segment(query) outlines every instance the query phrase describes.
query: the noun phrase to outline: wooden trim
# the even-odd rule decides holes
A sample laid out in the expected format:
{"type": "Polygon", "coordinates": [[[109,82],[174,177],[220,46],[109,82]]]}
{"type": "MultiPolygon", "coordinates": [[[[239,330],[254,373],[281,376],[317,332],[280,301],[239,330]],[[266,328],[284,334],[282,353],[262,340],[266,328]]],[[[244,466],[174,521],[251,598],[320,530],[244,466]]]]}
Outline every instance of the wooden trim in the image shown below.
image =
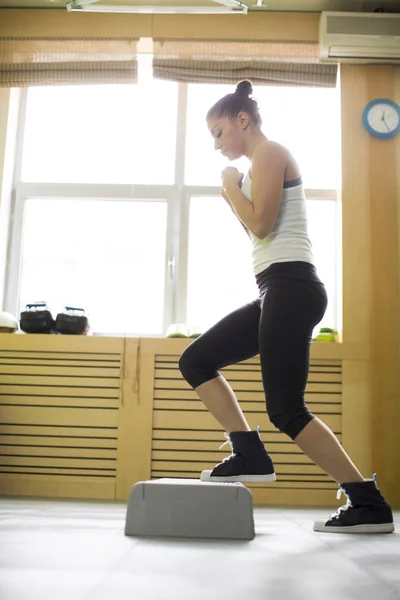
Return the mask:
{"type": "MultiPolygon", "coordinates": [[[[369,145],[369,173],[371,228],[371,267],[373,275],[373,288],[371,322],[372,344],[374,351],[372,380],[373,386],[373,421],[374,425],[373,446],[373,466],[380,476],[384,488],[396,490],[392,502],[400,502],[400,462],[393,458],[400,455],[400,439],[398,428],[400,413],[399,403],[400,393],[399,352],[400,344],[400,285],[398,257],[399,253],[398,206],[400,198],[400,181],[397,177],[396,158],[396,146],[399,142],[395,139],[384,142],[371,137],[369,145]]],[[[400,68],[392,66],[381,68],[375,66],[368,69],[368,98],[385,97],[400,101],[400,97],[395,97],[395,81],[400,79],[400,68]]]]}
{"type": "Polygon", "coordinates": [[[369,232],[371,227],[369,208],[370,189],[367,175],[369,166],[368,134],[362,129],[361,116],[367,96],[367,66],[341,65],[342,153],[342,208],[343,232],[343,343],[371,344],[370,320],[372,289],[372,277],[369,257],[371,252],[369,232]]]}
{"type": "Polygon", "coordinates": [[[16,334],[12,335],[0,333],[0,354],[16,351],[23,353],[35,352],[39,355],[45,352],[50,353],[58,352],[85,353],[101,353],[104,358],[113,354],[122,352],[124,342],[123,338],[112,337],[88,336],[67,336],[36,334],[16,334]]]}
{"type": "Polygon", "coordinates": [[[140,339],[125,339],[125,343],[123,359],[123,370],[120,383],[122,392],[119,406],[118,425],[117,467],[115,497],[117,499],[126,499],[133,484],[138,478],[137,468],[136,466],[138,462],[135,454],[138,450],[136,437],[138,434],[139,421],[137,413],[137,409],[139,402],[139,389],[138,385],[139,381],[138,364],[139,359],[140,343],[140,339]]]}
{"type": "Polygon", "coordinates": [[[86,13],[70,13],[65,10],[57,9],[18,9],[4,8],[0,10],[1,15],[0,24],[0,37],[63,37],[94,38],[98,37],[111,38],[128,38],[151,37],[151,15],[142,15],[86,13]]]}
{"type": "Polygon", "coordinates": [[[318,41],[319,13],[308,13],[270,12],[268,13],[250,13],[246,15],[177,15],[171,16],[154,15],[152,25],[152,38],[161,38],[216,39],[216,40],[227,39],[238,40],[242,39],[257,40],[267,40],[271,39],[278,40],[318,41]]]}
{"type": "MultiPolygon", "coordinates": [[[[149,350],[147,340],[141,339],[139,349],[140,362],[133,358],[124,388],[124,397],[126,404],[124,414],[127,418],[123,425],[124,429],[124,435],[126,440],[123,451],[129,454],[124,458],[125,468],[129,470],[125,473],[122,469],[116,495],[116,499],[126,499],[133,484],[139,481],[150,479],[151,471],[151,435],[153,419],[153,389],[154,353],[149,350]]],[[[129,354],[134,353],[134,346],[131,341],[127,346],[128,355],[126,364],[129,364],[129,354]]]]}
{"type": "Polygon", "coordinates": [[[76,37],[89,38],[93,37],[126,38],[139,37],[209,39],[252,39],[266,40],[270,39],[308,41],[318,41],[319,13],[256,13],[244,15],[168,15],[77,13],[69,13],[65,10],[45,9],[17,9],[5,8],[1,10],[0,37],[76,37]]]}

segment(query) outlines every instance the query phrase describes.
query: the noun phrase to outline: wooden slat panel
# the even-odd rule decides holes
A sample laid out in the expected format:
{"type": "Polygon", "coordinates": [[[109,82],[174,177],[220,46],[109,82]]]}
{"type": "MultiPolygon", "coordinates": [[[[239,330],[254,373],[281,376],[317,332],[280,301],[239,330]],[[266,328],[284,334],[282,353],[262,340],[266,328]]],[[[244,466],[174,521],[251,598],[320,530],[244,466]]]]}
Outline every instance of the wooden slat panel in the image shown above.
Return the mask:
{"type": "Polygon", "coordinates": [[[110,388],[104,388],[95,386],[91,387],[75,387],[70,386],[64,387],[61,385],[58,387],[45,386],[43,382],[35,387],[27,385],[3,385],[0,381],[0,399],[2,395],[14,395],[25,396],[29,395],[44,396],[48,395],[53,396],[91,397],[114,398],[120,398],[120,390],[118,387],[114,386],[110,388]]]}
{"type": "Polygon", "coordinates": [[[54,496],[114,497],[117,460],[118,412],[121,396],[122,358],[125,343],[123,339],[64,336],[0,336],[0,465],[1,477],[0,492],[45,495],[47,490],[54,496]]]}
{"type": "MultiPolygon", "coordinates": [[[[164,379],[155,379],[154,384],[155,389],[191,389],[185,380],[180,380],[176,379],[172,380],[164,379]]],[[[341,383],[314,383],[312,382],[307,384],[307,391],[324,392],[341,393],[341,383]]],[[[238,390],[245,391],[263,391],[263,386],[261,380],[259,381],[250,381],[248,382],[244,381],[230,382],[234,391],[238,390]]]]}
{"type": "MultiPolygon", "coordinates": [[[[199,400],[195,392],[180,385],[173,387],[168,385],[168,377],[177,377],[172,368],[157,372],[163,379],[155,380],[154,399],[154,417],[152,465],[152,477],[178,477],[198,478],[202,469],[214,467],[225,456],[224,452],[210,446],[215,443],[215,421],[199,400]],[[165,378],[165,370],[170,371],[165,378]],[[196,412],[189,412],[192,407],[196,412]]],[[[296,445],[266,422],[264,395],[259,372],[243,372],[238,369],[236,373],[225,373],[240,401],[244,411],[254,415],[258,413],[263,430],[261,434],[273,458],[278,478],[277,484],[260,484],[258,491],[267,493],[273,489],[279,494],[279,490],[336,490],[336,484],[304,455],[296,445]]],[[[330,373],[327,367],[323,370],[323,365],[317,365],[315,373],[315,382],[310,372],[306,401],[313,412],[322,414],[325,421],[336,433],[341,431],[341,372],[340,363],[335,365],[335,371],[330,373]],[[320,402],[312,402],[313,398],[320,402]]]]}
{"type": "Polygon", "coordinates": [[[79,437],[55,436],[26,435],[8,434],[10,435],[0,434],[0,446],[3,446],[3,451],[6,452],[5,447],[11,447],[15,450],[22,451],[26,448],[29,448],[29,452],[33,452],[33,448],[69,449],[80,449],[84,451],[87,449],[93,450],[100,449],[111,453],[111,456],[114,456],[116,451],[116,440],[97,437],[96,438],[84,436],[79,437]]]}
{"type": "MultiPolygon", "coordinates": [[[[310,364],[318,366],[324,365],[332,367],[340,368],[342,363],[341,359],[321,358],[317,358],[311,357],[310,364]]],[[[178,363],[181,354],[160,354],[156,353],[155,357],[156,365],[160,362],[173,363],[178,363]]],[[[260,363],[259,356],[242,361],[236,364],[238,365],[259,365],[260,363]]],[[[332,350],[334,346],[330,346],[323,348],[326,350],[332,350]]],[[[317,351],[324,347],[318,345],[317,351]]],[[[315,347],[312,347],[312,350],[315,350],[315,347]]]]}
{"type": "MultiPolygon", "coordinates": [[[[200,429],[213,429],[215,426],[215,420],[210,413],[182,411],[174,411],[154,411],[153,422],[153,427],[158,428],[173,429],[180,426],[182,429],[198,427],[200,429]]],[[[341,430],[341,415],[325,415],[324,422],[335,432],[341,430]]],[[[266,414],[263,422],[263,426],[266,431],[273,430],[276,428],[268,421],[266,414]]],[[[260,415],[260,420],[264,415],[260,415]]]]}
{"type": "MultiPolygon", "coordinates": [[[[201,402],[198,396],[194,390],[176,390],[154,389],[154,400],[160,400],[193,401],[201,402]]],[[[305,396],[307,402],[326,403],[341,407],[341,394],[339,393],[334,394],[324,393],[312,393],[308,392],[305,396]]],[[[248,402],[261,402],[265,403],[265,397],[264,392],[246,391],[237,391],[236,396],[240,403],[244,405],[248,402]]]]}
{"type": "MultiPolygon", "coordinates": [[[[220,452],[222,458],[226,455],[226,451],[219,450],[218,449],[223,442],[221,439],[219,444],[214,441],[182,440],[153,439],[153,457],[156,457],[156,451],[163,451],[186,452],[193,451],[200,452],[204,451],[213,452],[220,452]]],[[[287,443],[274,443],[272,442],[268,444],[268,450],[270,453],[279,454],[283,456],[290,455],[290,456],[303,455],[302,451],[297,445],[290,441],[287,443]]],[[[0,436],[0,443],[1,445],[2,436],[0,436]]]]}
{"type": "MultiPolygon", "coordinates": [[[[216,442],[215,421],[194,391],[183,379],[178,368],[177,360],[167,355],[157,355],[155,364],[154,393],[153,405],[154,409],[152,458],[152,477],[198,477],[202,469],[211,469],[230,452],[213,446],[216,442]]],[[[262,427],[261,436],[272,457],[278,477],[277,491],[284,485],[292,489],[302,486],[313,489],[336,488],[336,484],[318,467],[284,434],[278,431],[269,421],[266,411],[259,359],[257,357],[221,370],[233,389],[245,413],[253,422],[255,418],[262,427]]],[[[342,376],[341,361],[315,360],[310,368],[306,393],[306,402],[312,412],[320,415],[329,427],[336,433],[341,433],[341,408],[342,376]]],[[[272,484],[259,484],[267,491],[272,484]]]]}
{"type": "MultiPolygon", "coordinates": [[[[332,364],[326,363],[322,361],[321,363],[310,363],[310,372],[339,373],[342,371],[342,366],[341,362],[336,361],[332,364]]],[[[232,364],[221,371],[228,369],[234,371],[245,371],[249,372],[253,371],[260,372],[260,361],[253,362],[232,364]]],[[[164,360],[159,360],[158,356],[155,365],[157,369],[175,369],[179,372],[178,360],[173,357],[172,356],[170,361],[164,360]]]]}
{"type": "MultiPolygon", "coordinates": [[[[184,443],[187,441],[209,441],[220,445],[225,441],[222,430],[216,423],[215,428],[211,428],[207,430],[202,430],[193,428],[179,429],[163,429],[153,428],[153,441],[156,440],[164,441],[165,440],[180,441],[184,443]]],[[[276,430],[274,431],[267,431],[261,426],[260,431],[261,436],[265,444],[276,443],[274,444],[288,443],[288,436],[276,430]]],[[[341,442],[341,433],[337,433],[337,437],[341,442]]]]}
{"type": "MultiPolygon", "coordinates": [[[[214,465],[222,461],[230,452],[229,448],[224,450],[205,451],[188,449],[184,450],[153,450],[152,455],[152,460],[161,462],[176,461],[202,463],[205,461],[214,465]]],[[[302,453],[295,453],[285,454],[272,452],[270,448],[268,449],[275,465],[281,464],[306,465],[313,465],[314,463],[306,456],[302,453]]]]}
{"type": "MultiPolygon", "coordinates": [[[[342,367],[342,358],[318,358],[315,356],[313,356],[313,351],[315,355],[317,350],[321,350],[321,344],[311,344],[311,353],[310,366],[326,366],[340,368],[342,367]]],[[[324,352],[329,352],[329,346],[324,348],[324,352]]],[[[343,347],[342,343],[337,346],[343,347]]],[[[333,349],[332,345],[330,348],[333,349]]]]}
{"type": "Polygon", "coordinates": [[[65,377],[61,376],[57,377],[53,377],[46,374],[34,376],[14,375],[1,374],[1,386],[0,390],[7,386],[16,385],[46,386],[65,387],[88,387],[93,389],[100,388],[114,388],[118,389],[120,382],[118,378],[112,379],[113,378],[99,377],[87,378],[78,376],[72,377],[65,377]]]}
{"type": "MultiPolygon", "coordinates": [[[[296,480],[307,479],[313,479],[318,477],[318,480],[328,478],[328,476],[322,472],[320,468],[312,464],[308,465],[290,464],[277,464],[275,467],[277,478],[281,475],[287,478],[292,478],[296,480]]],[[[188,462],[184,461],[176,462],[160,461],[152,461],[152,472],[161,471],[164,469],[172,469],[178,472],[186,472],[193,471],[198,473],[197,478],[203,469],[213,469],[216,464],[212,462],[202,461],[197,462],[193,461],[188,462]]]]}
{"type": "Polygon", "coordinates": [[[58,426],[68,426],[105,427],[117,429],[117,410],[97,409],[50,408],[44,407],[39,408],[10,406],[3,406],[1,409],[1,420],[3,424],[14,424],[19,423],[58,426]]]}
{"type": "Polygon", "coordinates": [[[0,458],[0,469],[11,467],[17,467],[24,471],[25,468],[58,469],[74,469],[104,471],[115,473],[115,459],[106,460],[102,459],[76,458],[69,458],[45,456],[46,457],[34,456],[20,456],[2,455],[0,458]]]}
{"type": "Polygon", "coordinates": [[[79,367],[112,368],[118,368],[121,364],[121,356],[117,355],[111,355],[107,358],[102,355],[90,354],[86,356],[82,356],[78,354],[69,354],[63,353],[60,355],[45,354],[44,356],[32,353],[28,353],[25,357],[20,354],[11,356],[6,356],[0,350],[0,366],[24,365],[31,366],[62,366],[71,367],[75,366],[79,367]]]}
{"type": "MultiPolygon", "coordinates": [[[[337,489],[337,486],[332,486],[332,480],[328,478],[328,476],[323,475],[319,476],[314,474],[302,474],[304,475],[297,474],[293,475],[285,474],[281,475],[277,474],[277,483],[273,485],[281,486],[284,482],[289,483],[293,482],[315,484],[308,487],[312,488],[316,485],[323,485],[325,482],[335,489],[337,489]]],[[[200,473],[203,468],[199,470],[196,470],[192,468],[188,468],[187,470],[181,469],[174,469],[170,463],[166,468],[156,469],[152,472],[152,478],[168,477],[177,478],[190,478],[199,479],[200,473]]],[[[258,485],[268,488],[273,484],[266,482],[265,483],[261,483],[258,485]]],[[[293,504],[295,504],[295,498],[293,498],[293,504]]]]}
{"type": "MultiPolygon", "coordinates": [[[[286,475],[282,475],[274,482],[265,484],[255,483],[251,483],[248,487],[252,490],[256,490],[283,489],[287,488],[298,489],[331,489],[337,491],[338,487],[336,483],[329,478],[319,478],[315,480],[311,477],[290,478],[286,475]]],[[[335,505],[336,495],[335,493],[331,499],[331,505],[335,505]]],[[[309,505],[313,504],[311,496],[308,503],[309,505]]],[[[294,502],[295,506],[296,502],[294,502]]]]}
{"type": "MultiPolygon", "coordinates": [[[[0,462],[2,462],[1,457],[7,456],[24,457],[38,457],[61,458],[65,459],[72,458],[81,460],[90,459],[94,459],[100,463],[102,460],[111,461],[115,461],[117,456],[116,449],[108,449],[104,448],[96,449],[92,448],[60,447],[54,447],[47,445],[42,446],[37,444],[20,446],[12,445],[4,445],[0,443],[0,462]]],[[[35,464],[39,464],[37,461],[35,464]]],[[[110,466],[110,462],[107,466],[110,466]]]]}
{"type": "Polygon", "coordinates": [[[171,368],[171,366],[178,368],[179,359],[179,355],[158,355],[158,353],[155,357],[155,364],[156,368],[164,368],[163,365],[166,365],[166,368],[171,368]]]}
{"type": "Polygon", "coordinates": [[[67,438],[76,439],[78,444],[82,443],[82,439],[95,440],[105,440],[109,443],[113,443],[117,438],[117,429],[114,427],[106,427],[102,428],[91,425],[80,425],[76,427],[65,425],[49,425],[41,424],[37,425],[33,424],[0,423],[0,434],[7,435],[42,436],[46,436],[46,438],[56,437],[63,440],[67,438]]]}
{"type": "Polygon", "coordinates": [[[75,352],[59,351],[47,351],[36,349],[31,351],[27,350],[8,351],[0,348],[0,364],[8,362],[20,364],[24,362],[29,363],[32,361],[53,364],[59,363],[62,364],[70,363],[70,361],[78,362],[79,364],[92,362],[96,365],[103,363],[107,366],[115,366],[115,364],[121,362],[121,353],[91,352],[82,352],[80,349],[75,352]]]}
{"type": "Polygon", "coordinates": [[[49,406],[54,407],[91,408],[118,409],[119,398],[115,398],[65,397],[52,396],[42,395],[30,396],[8,395],[6,396],[0,395],[0,406],[13,405],[35,406],[36,407],[49,406]]]}
{"type": "MultiPolygon", "coordinates": [[[[154,400],[154,410],[197,411],[208,412],[208,410],[205,406],[199,399],[196,401],[183,401],[171,400],[154,400]]],[[[307,404],[312,412],[317,412],[321,414],[340,414],[341,406],[339,403],[333,404],[309,403],[307,404]]],[[[246,413],[250,412],[265,413],[266,409],[265,402],[249,402],[241,402],[242,409],[246,413]]]]}
{"type": "MultiPolygon", "coordinates": [[[[121,423],[118,415],[124,400],[134,404],[134,415],[150,411],[145,423],[151,427],[151,410],[154,411],[153,444],[153,465],[149,459],[146,445],[144,476],[150,466],[154,475],[158,462],[164,465],[159,471],[163,477],[170,470],[172,476],[191,476],[180,469],[192,464],[192,476],[198,478],[200,472],[207,464],[211,468],[230,452],[217,449],[224,441],[223,432],[188,385],[181,387],[184,381],[178,368],[179,352],[174,340],[141,340],[132,351],[148,367],[146,372],[140,367],[140,396],[135,396],[138,371],[126,364],[122,367],[126,341],[122,339],[69,339],[65,336],[16,336],[0,336],[0,394],[0,412],[7,417],[0,419],[0,462],[11,461],[6,467],[0,467],[7,481],[17,482],[29,480],[36,491],[34,482],[39,480],[50,489],[58,471],[58,481],[82,482],[81,486],[90,486],[88,482],[115,481],[116,451],[121,423]],[[206,428],[198,419],[210,418],[206,428]],[[154,375],[162,377],[153,388],[154,375]],[[161,387],[169,378],[172,387],[161,387]],[[10,337],[25,337],[18,340],[14,339],[7,345],[10,337]],[[190,419],[184,423],[182,412],[190,419]],[[165,424],[166,413],[172,421],[165,424]],[[154,373],[154,356],[158,372],[154,373]],[[165,353],[156,354],[158,347],[165,353]],[[162,428],[156,427],[161,418],[162,428]]],[[[225,376],[230,378],[245,411],[250,413],[251,427],[255,419],[261,424],[261,434],[278,468],[290,470],[279,477],[278,491],[288,485],[287,490],[308,488],[327,490],[327,485],[316,468],[286,436],[271,426],[265,411],[264,393],[262,389],[259,356],[222,370],[225,376]]],[[[325,421],[341,426],[341,360],[330,360],[326,349],[312,351],[319,359],[312,359],[306,399],[313,413],[329,413],[325,421]]],[[[140,449],[144,447],[141,435],[137,435],[140,449]]],[[[339,349],[331,355],[341,357],[339,349]]],[[[257,491],[264,493],[262,485],[257,491]]]]}
{"type": "MultiPolygon", "coordinates": [[[[222,369],[221,372],[229,382],[259,382],[261,378],[261,370],[234,370],[222,369]]],[[[312,372],[311,370],[308,379],[309,382],[318,383],[341,383],[341,373],[312,372]]],[[[155,368],[155,380],[181,380],[182,376],[177,369],[165,369],[155,368]]]]}
{"type": "MultiPolygon", "coordinates": [[[[334,360],[331,361],[327,360],[310,360],[310,371],[340,372],[342,368],[342,362],[334,360]]],[[[240,362],[230,366],[226,367],[226,369],[238,370],[247,369],[254,369],[259,370],[260,368],[261,362],[259,358],[255,359],[250,359],[247,361],[240,362]]]]}
{"type": "Polygon", "coordinates": [[[72,366],[68,365],[64,366],[42,365],[27,365],[29,364],[8,365],[0,364],[0,378],[6,383],[15,380],[18,376],[18,382],[24,381],[20,377],[24,379],[29,376],[46,377],[68,377],[72,379],[71,383],[78,378],[88,378],[86,379],[96,378],[119,379],[121,372],[121,368],[113,367],[89,367],[83,364],[72,366]]]}
{"type": "Polygon", "coordinates": [[[8,473],[12,473],[24,475],[30,474],[33,475],[48,475],[71,476],[73,475],[81,477],[115,478],[115,469],[111,470],[103,470],[87,469],[87,470],[72,468],[61,469],[56,467],[52,469],[48,467],[42,467],[38,466],[32,467],[10,466],[0,467],[0,474],[8,473]]]}

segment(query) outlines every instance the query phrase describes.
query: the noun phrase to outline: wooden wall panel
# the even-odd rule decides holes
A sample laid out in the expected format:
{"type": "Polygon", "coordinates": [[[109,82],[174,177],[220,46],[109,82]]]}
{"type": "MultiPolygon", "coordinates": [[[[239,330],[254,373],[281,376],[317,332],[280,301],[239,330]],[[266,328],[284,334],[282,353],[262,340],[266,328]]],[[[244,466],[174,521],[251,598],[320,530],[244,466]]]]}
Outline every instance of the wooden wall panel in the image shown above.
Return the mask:
{"type": "Polygon", "coordinates": [[[123,340],[68,336],[12,335],[1,334],[0,342],[0,494],[22,493],[28,495],[49,495],[67,497],[81,496],[85,497],[114,498],[117,466],[118,414],[121,397],[121,376],[123,340]]]}
{"type": "Polygon", "coordinates": [[[343,341],[347,344],[365,344],[369,349],[369,362],[362,364],[344,365],[344,380],[346,415],[344,413],[344,432],[356,463],[364,467],[363,475],[369,477],[376,470],[380,487],[394,505],[400,505],[400,437],[397,430],[400,414],[400,363],[399,358],[400,336],[400,170],[399,165],[400,137],[386,141],[373,138],[363,129],[361,121],[362,110],[374,98],[388,98],[400,103],[400,66],[369,66],[341,65],[342,106],[342,147],[343,185],[342,196],[343,218],[343,341]],[[355,383],[360,394],[354,395],[355,383]],[[359,434],[355,433],[358,422],[359,434]]]}
{"type": "MultiPolygon", "coordinates": [[[[219,449],[225,439],[221,428],[181,376],[177,364],[178,358],[190,340],[165,339],[79,338],[64,336],[13,336],[0,334],[0,455],[2,475],[0,493],[11,494],[126,500],[133,483],[153,477],[198,477],[201,470],[212,467],[230,452],[229,446],[219,449]]],[[[260,424],[262,437],[275,462],[278,480],[275,484],[257,484],[250,486],[256,505],[334,505],[336,484],[311,462],[291,440],[271,425],[265,411],[265,400],[261,385],[259,359],[255,358],[222,370],[235,391],[252,428],[260,424]]],[[[341,344],[313,344],[311,370],[306,392],[308,407],[332,428],[347,449],[369,466],[369,412],[365,410],[360,421],[358,410],[368,388],[369,363],[358,347],[341,344]],[[354,361],[347,358],[354,351],[354,361]]]]}

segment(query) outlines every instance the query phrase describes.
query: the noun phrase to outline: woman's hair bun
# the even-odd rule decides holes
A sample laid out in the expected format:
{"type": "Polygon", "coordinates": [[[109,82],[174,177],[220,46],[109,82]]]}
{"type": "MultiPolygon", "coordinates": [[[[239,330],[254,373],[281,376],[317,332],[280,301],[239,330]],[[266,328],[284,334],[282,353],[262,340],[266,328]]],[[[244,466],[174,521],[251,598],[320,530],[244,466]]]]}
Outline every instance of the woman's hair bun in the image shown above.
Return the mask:
{"type": "Polygon", "coordinates": [[[237,84],[236,91],[235,93],[241,96],[245,96],[247,97],[251,96],[253,92],[253,88],[251,82],[248,80],[242,80],[237,84]]]}

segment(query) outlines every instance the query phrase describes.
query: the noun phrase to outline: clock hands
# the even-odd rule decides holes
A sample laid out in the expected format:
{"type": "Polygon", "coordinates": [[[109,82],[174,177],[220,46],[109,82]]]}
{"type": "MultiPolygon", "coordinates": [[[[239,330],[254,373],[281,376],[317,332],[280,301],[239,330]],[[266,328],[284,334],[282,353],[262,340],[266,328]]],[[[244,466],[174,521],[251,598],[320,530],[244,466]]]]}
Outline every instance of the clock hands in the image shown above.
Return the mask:
{"type": "Polygon", "coordinates": [[[388,132],[390,131],[390,130],[386,122],[385,117],[385,110],[383,110],[381,119],[380,119],[385,125],[388,132]]]}

